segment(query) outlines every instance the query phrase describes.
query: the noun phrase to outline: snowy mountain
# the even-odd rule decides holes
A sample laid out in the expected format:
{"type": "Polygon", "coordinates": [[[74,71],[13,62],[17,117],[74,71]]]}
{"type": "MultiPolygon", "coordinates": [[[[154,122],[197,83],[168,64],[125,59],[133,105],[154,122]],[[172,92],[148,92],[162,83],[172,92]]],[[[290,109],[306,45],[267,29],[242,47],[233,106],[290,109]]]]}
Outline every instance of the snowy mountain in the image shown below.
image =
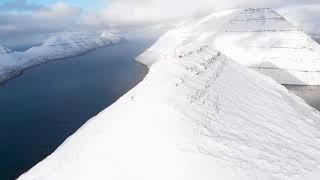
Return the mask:
{"type": "Polygon", "coordinates": [[[279,82],[285,84],[312,85],[320,85],[320,45],[317,43],[305,33],[289,23],[282,17],[271,9],[248,9],[238,13],[226,26],[223,33],[218,34],[214,43],[216,48],[235,60],[262,73],[272,77],[279,82]]]}
{"type": "Polygon", "coordinates": [[[98,36],[96,34],[78,33],[62,33],[50,38],[46,41],[40,46],[33,47],[23,52],[15,52],[8,49],[0,45],[0,82],[6,80],[19,74],[22,70],[51,60],[69,57],[79,55],[103,46],[109,45],[120,42],[120,36],[113,34],[104,33],[98,36]]]}
{"type": "MultiPolygon", "coordinates": [[[[218,50],[229,57],[242,64],[256,70],[273,78],[280,83],[285,84],[312,85],[320,85],[320,45],[317,43],[306,34],[289,23],[282,17],[271,9],[247,9],[245,10],[232,10],[223,12],[215,13],[203,18],[194,20],[184,24],[171,31],[166,35],[171,37],[166,39],[172,42],[163,42],[169,47],[161,50],[166,51],[170,49],[179,55],[179,49],[171,49],[173,38],[175,43],[182,44],[186,46],[191,42],[205,45],[209,45],[213,48],[218,50]]],[[[162,55],[165,53],[157,51],[162,55]]],[[[153,53],[148,53],[152,56],[153,53]]],[[[149,60],[154,59],[150,57],[149,60]]]]}
{"type": "Polygon", "coordinates": [[[0,54],[7,54],[13,52],[13,51],[1,45],[0,46],[0,54]]]}
{"type": "Polygon", "coordinates": [[[129,180],[148,180],[152,179],[169,180],[211,180],[215,179],[228,180],[315,180],[320,178],[320,113],[272,79],[240,64],[215,49],[214,34],[231,32],[221,31],[220,27],[231,26],[228,22],[236,17],[242,11],[230,11],[213,14],[200,21],[196,20],[166,33],[151,47],[138,57],[138,61],[148,65],[149,72],[143,81],[112,105],[90,120],[73,135],[66,140],[55,152],[19,178],[21,180],[41,180],[74,179],[81,180],[96,179],[129,180]]]}

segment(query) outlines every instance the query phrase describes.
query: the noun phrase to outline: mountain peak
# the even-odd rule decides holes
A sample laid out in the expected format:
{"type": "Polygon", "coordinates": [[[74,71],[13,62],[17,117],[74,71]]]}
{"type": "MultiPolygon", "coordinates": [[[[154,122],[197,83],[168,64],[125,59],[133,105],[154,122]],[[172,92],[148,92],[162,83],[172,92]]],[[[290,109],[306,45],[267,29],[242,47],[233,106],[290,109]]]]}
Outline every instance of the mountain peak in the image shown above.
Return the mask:
{"type": "Polygon", "coordinates": [[[269,8],[259,8],[257,9],[249,8],[242,11],[233,19],[231,21],[229,25],[227,28],[226,32],[255,32],[276,31],[297,31],[298,29],[287,21],[286,20],[286,19],[273,10],[269,8]]]}

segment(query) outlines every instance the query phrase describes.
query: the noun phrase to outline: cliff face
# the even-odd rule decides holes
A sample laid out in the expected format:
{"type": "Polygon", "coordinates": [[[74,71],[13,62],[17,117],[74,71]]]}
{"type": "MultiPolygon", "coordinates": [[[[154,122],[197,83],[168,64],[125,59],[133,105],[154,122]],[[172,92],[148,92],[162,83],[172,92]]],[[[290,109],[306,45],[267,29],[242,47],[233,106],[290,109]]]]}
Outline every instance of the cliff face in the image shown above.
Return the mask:
{"type": "Polygon", "coordinates": [[[228,24],[225,28],[226,33],[227,32],[270,32],[287,31],[285,32],[292,31],[298,31],[298,29],[285,20],[286,19],[271,9],[267,8],[262,8],[264,9],[246,9],[237,14],[228,24]]]}
{"type": "Polygon", "coordinates": [[[216,48],[228,56],[244,65],[252,68],[275,79],[280,83],[285,84],[312,85],[320,85],[320,45],[301,30],[298,29],[286,21],[286,19],[270,9],[248,9],[241,12],[232,19],[215,39],[214,44],[216,48]]]}

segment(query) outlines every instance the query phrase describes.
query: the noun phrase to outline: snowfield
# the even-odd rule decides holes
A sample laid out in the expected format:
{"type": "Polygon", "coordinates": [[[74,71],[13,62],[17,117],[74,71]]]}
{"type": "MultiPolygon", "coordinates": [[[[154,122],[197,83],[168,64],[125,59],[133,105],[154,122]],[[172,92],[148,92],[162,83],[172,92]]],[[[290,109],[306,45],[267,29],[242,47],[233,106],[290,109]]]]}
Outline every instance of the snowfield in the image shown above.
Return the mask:
{"type": "Polygon", "coordinates": [[[270,78],[244,66],[216,50],[212,38],[216,27],[225,26],[221,19],[232,19],[237,11],[230,11],[211,15],[201,21],[193,21],[189,27],[184,25],[165,34],[149,49],[136,59],[140,62],[145,63],[151,69],[143,81],[113,104],[98,115],[90,120],[73,135],[66,140],[55,152],[20,177],[19,180],[51,180],[74,179],[81,180],[98,179],[121,180],[214,180],[318,180],[320,176],[320,113],[308,105],[304,101],[270,78]],[[200,31],[201,27],[205,28],[206,32],[194,33],[189,34],[191,27],[200,31]],[[209,32],[209,26],[214,28],[209,32]],[[217,22],[211,25],[210,21],[217,22]]]}
{"type": "MultiPolygon", "coordinates": [[[[171,36],[165,40],[171,39],[175,42],[161,42],[169,46],[165,47],[158,43],[162,47],[155,47],[161,55],[163,50],[165,52],[170,49],[178,54],[180,50],[175,47],[178,44],[187,46],[191,43],[204,43],[221,52],[239,63],[256,70],[271,77],[282,84],[309,85],[320,85],[320,45],[305,33],[292,25],[276,12],[270,9],[248,9],[244,10],[232,10],[212,14],[206,17],[188,22],[167,33],[166,36],[171,36]]],[[[153,60],[157,58],[157,54],[154,58],[150,56],[148,64],[152,64],[153,60]]],[[[163,41],[162,37],[159,41],[163,41]]]]}
{"type": "Polygon", "coordinates": [[[80,33],[62,33],[50,38],[46,41],[40,46],[33,47],[23,52],[19,52],[13,51],[0,45],[0,82],[4,81],[13,77],[21,73],[21,71],[27,68],[52,60],[70,57],[82,54],[95,49],[101,47],[109,45],[120,42],[120,36],[109,33],[104,33],[98,36],[92,34],[80,33]]]}
{"type": "Polygon", "coordinates": [[[304,32],[296,27],[287,22],[284,18],[271,9],[248,9],[235,14],[237,15],[223,28],[223,32],[219,33],[214,41],[215,47],[223,53],[242,64],[254,69],[273,78],[280,83],[285,84],[308,85],[320,85],[320,45],[316,42],[304,32]]]}

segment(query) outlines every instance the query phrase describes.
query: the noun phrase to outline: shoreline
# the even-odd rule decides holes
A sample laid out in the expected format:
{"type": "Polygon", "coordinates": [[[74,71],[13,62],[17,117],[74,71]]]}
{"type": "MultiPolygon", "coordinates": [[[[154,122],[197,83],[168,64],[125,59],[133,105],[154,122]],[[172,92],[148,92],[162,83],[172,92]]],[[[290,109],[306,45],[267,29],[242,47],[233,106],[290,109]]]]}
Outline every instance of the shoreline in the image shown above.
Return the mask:
{"type": "Polygon", "coordinates": [[[26,68],[16,69],[10,72],[6,73],[2,75],[0,75],[0,86],[3,85],[7,84],[8,82],[9,81],[18,77],[21,75],[23,75],[23,72],[27,70],[41,65],[47,63],[51,61],[66,60],[66,59],[75,57],[84,55],[91,52],[101,48],[117,45],[121,43],[127,42],[125,41],[121,41],[118,43],[111,43],[104,46],[98,47],[97,48],[86,51],[85,52],[74,55],[68,56],[61,58],[55,58],[41,62],[38,64],[27,67],[26,68]]]}
{"type": "MultiPolygon", "coordinates": [[[[20,152],[8,152],[8,156],[1,159],[4,161],[2,168],[6,173],[0,175],[0,179],[14,179],[31,168],[54,151],[66,138],[80,127],[89,119],[95,116],[113,103],[143,80],[147,73],[148,69],[135,61],[135,57],[147,48],[151,42],[137,41],[130,41],[127,43],[122,43],[116,46],[108,47],[97,49],[82,56],[50,62],[42,66],[28,69],[22,76],[12,80],[8,84],[4,84],[1,90],[3,113],[3,132],[10,129],[9,124],[22,118],[26,124],[23,129],[28,129],[16,133],[10,132],[5,134],[18,134],[14,137],[22,136],[26,139],[20,142],[21,138],[14,140],[17,143],[9,145],[8,149],[18,149],[15,147],[27,141],[29,146],[25,147],[23,151],[28,154],[28,157],[21,157],[20,152]],[[49,136],[50,132],[39,130],[34,130],[38,124],[42,124],[44,120],[49,122],[41,125],[45,129],[50,128],[56,135],[49,141],[45,138],[41,138],[40,142],[54,148],[45,148],[41,151],[49,152],[43,158],[41,153],[35,153],[27,147],[34,147],[35,151],[42,148],[28,135],[33,133],[40,134],[49,136]],[[15,167],[8,167],[6,164],[9,158],[17,164],[15,167]],[[17,108],[18,113],[11,113],[11,109],[17,108]],[[26,160],[34,162],[31,166],[25,163],[26,160]],[[59,112],[56,116],[51,116],[52,111],[59,112]],[[66,137],[64,132],[68,132],[66,137]]],[[[0,147],[3,151],[5,148],[0,147]]]]}

